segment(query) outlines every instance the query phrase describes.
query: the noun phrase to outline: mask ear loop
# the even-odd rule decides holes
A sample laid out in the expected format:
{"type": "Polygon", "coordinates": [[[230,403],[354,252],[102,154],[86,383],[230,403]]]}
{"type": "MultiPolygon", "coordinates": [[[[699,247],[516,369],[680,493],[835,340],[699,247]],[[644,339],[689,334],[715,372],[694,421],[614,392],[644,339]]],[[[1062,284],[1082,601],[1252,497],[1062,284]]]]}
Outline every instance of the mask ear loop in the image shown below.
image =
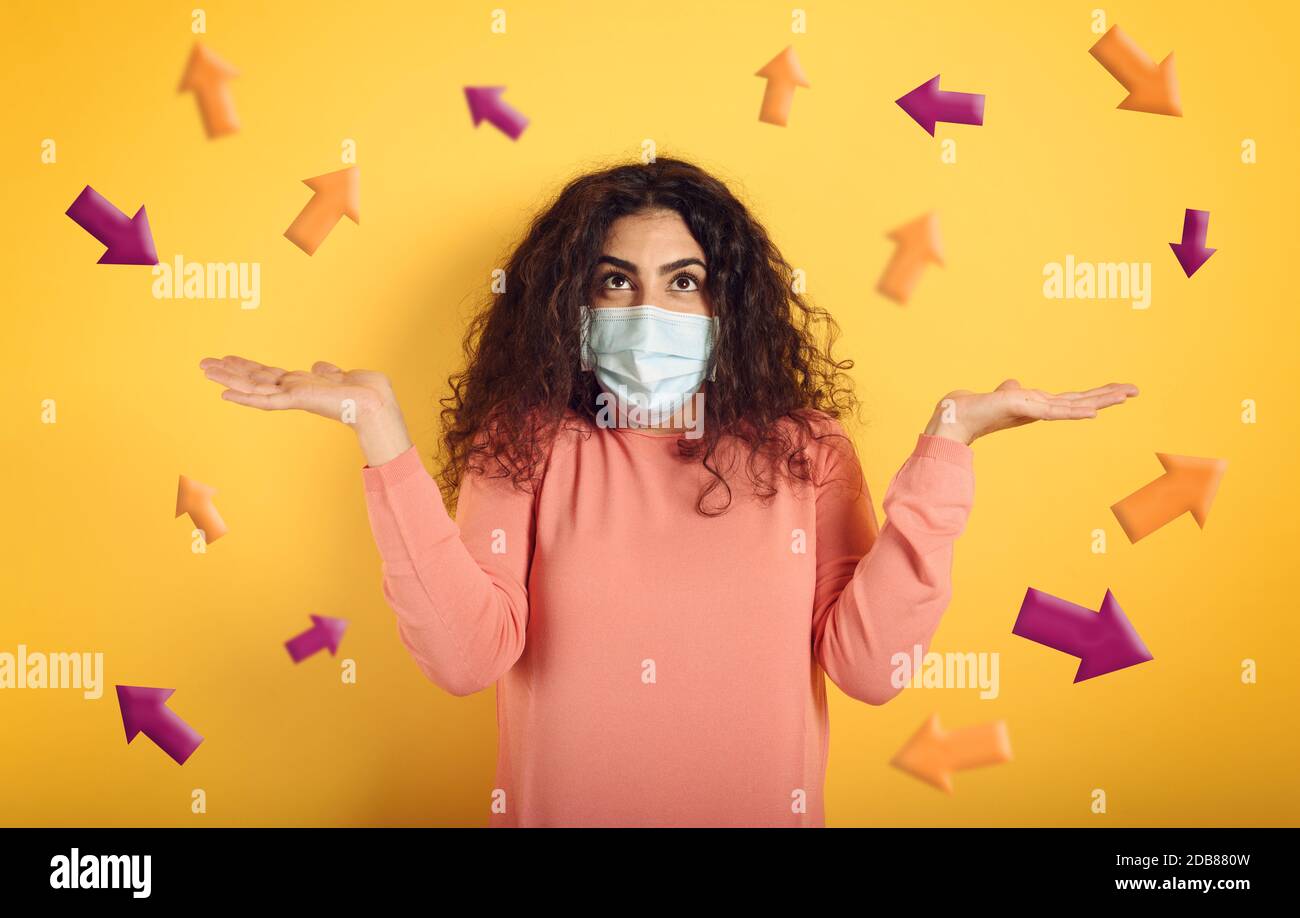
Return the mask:
{"type": "Polygon", "coordinates": [[[720,334],[720,324],[719,319],[716,315],[712,317],[713,328],[712,333],[713,346],[711,349],[709,374],[706,378],[710,381],[715,381],[717,371],[716,344],[720,334]]]}
{"type": "Polygon", "coordinates": [[[580,319],[580,370],[585,371],[594,370],[594,363],[591,359],[588,345],[590,332],[591,312],[591,307],[583,307],[580,319]]]}

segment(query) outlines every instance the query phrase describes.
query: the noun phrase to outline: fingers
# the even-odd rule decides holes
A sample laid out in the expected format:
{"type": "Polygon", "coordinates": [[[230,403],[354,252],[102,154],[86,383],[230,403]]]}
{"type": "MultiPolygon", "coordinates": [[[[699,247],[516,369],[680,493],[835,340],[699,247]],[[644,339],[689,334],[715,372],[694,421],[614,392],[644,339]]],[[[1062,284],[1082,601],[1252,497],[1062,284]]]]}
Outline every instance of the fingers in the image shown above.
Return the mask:
{"type": "Polygon", "coordinates": [[[257,370],[266,369],[265,365],[236,355],[228,355],[221,360],[229,369],[251,372],[257,370]]]}
{"type": "Polygon", "coordinates": [[[277,392],[273,394],[258,394],[246,393],[233,389],[227,389],[221,393],[222,399],[238,404],[265,410],[278,410],[290,408],[292,396],[286,392],[277,392]]]}
{"type": "Polygon", "coordinates": [[[223,358],[206,357],[199,362],[206,378],[226,387],[221,396],[223,400],[263,410],[301,409],[314,411],[313,393],[331,390],[347,381],[347,373],[335,365],[325,361],[317,361],[310,371],[299,370],[287,371],[278,367],[271,367],[234,355],[229,355],[223,358]]]}
{"type": "Polygon", "coordinates": [[[204,373],[207,378],[224,386],[231,390],[246,394],[268,395],[281,391],[276,382],[268,381],[259,381],[253,378],[248,374],[229,369],[225,364],[211,364],[204,369],[204,373]]]}
{"type": "Polygon", "coordinates": [[[1096,408],[1103,408],[1123,403],[1127,400],[1128,396],[1121,392],[1111,392],[1111,393],[1090,398],[1083,398],[1074,400],[1074,404],[1085,405],[1096,408]]]}
{"type": "Polygon", "coordinates": [[[1021,415],[1037,420],[1084,419],[1094,417],[1098,414],[1095,408],[1065,399],[1031,399],[1025,399],[1021,407],[1021,415]]]}
{"type": "Polygon", "coordinates": [[[222,399],[238,404],[265,410],[285,409],[293,407],[291,394],[282,389],[279,382],[287,375],[282,368],[270,367],[232,354],[222,359],[204,358],[199,364],[208,379],[227,387],[221,394],[222,399]]]}
{"type": "Polygon", "coordinates": [[[1051,395],[1044,393],[1042,399],[1048,401],[1056,401],[1068,404],[1096,409],[1107,407],[1126,401],[1126,395],[1113,393],[1098,396],[1069,398],[1063,395],[1051,395]]]}
{"type": "Polygon", "coordinates": [[[1073,403],[1098,409],[1104,408],[1123,403],[1136,394],[1136,387],[1129,385],[1112,385],[1071,396],[1067,394],[1063,394],[1057,397],[1069,399],[1073,403]]]}
{"type": "Polygon", "coordinates": [[[205,358],[200,361],[200,367],[210,379],[230,385],[225,381],[237,376],[248,381],[248,385],[257,384],[276,383],[286,372],[280,367],[270,367],[232,354],[222,358],[205,358]],[[210,371],[220,371],[222,379],[217,379],[210,371]]]}
{"type": "Polygon", "coordinates": [[[1104,386],[1081,392],[1068,392],[1058,393],[1058,397],[1075,399],[1096,397],[1113,393],[1122,393],[1127,397],[1136,397],[1139,393],[1138,388],[1131,384],[1110,383],[1104,386]]]}
{"type": "Polygon", "coordinates": [[[1053,404],[1070,404],[1083,408],[1096,410],[1124,403],[1129,397],[1135,397],[1138,393],[1137,387],[1131,384],[1112,383],[1082,392],[1066,392],[1054,394],[1035,389],[1021,391],[1030,400],[1053,404]]]}
{"type": "Polygon", "coordinates": [[[219,365],[230,371],[239,372],[248,375],[264,371],[276,371],[283,373],[279,368],[273,368],[251,360],[235,355],[228,355],[223,358],[206,358],[200,362],[200,367],[205,369],[214,364],[219,365]]]}

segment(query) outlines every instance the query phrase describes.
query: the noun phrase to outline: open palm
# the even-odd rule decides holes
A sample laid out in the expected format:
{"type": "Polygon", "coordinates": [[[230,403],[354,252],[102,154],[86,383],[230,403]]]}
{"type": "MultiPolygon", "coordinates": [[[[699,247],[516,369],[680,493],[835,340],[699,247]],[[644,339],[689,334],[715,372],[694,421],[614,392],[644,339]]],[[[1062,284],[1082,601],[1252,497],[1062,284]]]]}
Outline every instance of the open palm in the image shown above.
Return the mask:
{"type": "Polygon", "coordinates": [[[978,393],[966,390],[958,390],[948,393],[940,403],[926,432],[956,439],[968,444],[979,437],[995,431],[1019,426],[1039,420],[1068,420],[1093,418],[1101,409],[1122,403],[1138,394],[1138,388],[1131,384],[1114,383],[1084,391],[1074,391],[1051,394],[1042,390],[1023,388],[1016,379],[1007,379],[992,392],[978,393]]]}
{"type": "Polygon", "coordinates": [[[222,358],[204,358],[199,364],[207,378],[226,387],[221,398],[238,404],[265,410],[301,410],[337,420],[346,420],[349,406],[355,411],[354,418],[376,413],[393,401],[392,387],[384,374],[368,370],[343,370],[329,362],[317,361],[309,371],[288,371],[233,355],[222,358]]]}

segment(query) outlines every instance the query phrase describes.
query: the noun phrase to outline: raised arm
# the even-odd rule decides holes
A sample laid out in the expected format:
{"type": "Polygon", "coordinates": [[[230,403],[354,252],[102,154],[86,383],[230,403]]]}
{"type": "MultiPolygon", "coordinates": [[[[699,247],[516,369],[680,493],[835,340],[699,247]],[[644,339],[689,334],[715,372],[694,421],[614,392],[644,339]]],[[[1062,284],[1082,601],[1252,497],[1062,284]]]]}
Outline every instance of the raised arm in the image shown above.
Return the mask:
{"type": "Polygon", "coordinates": [[[391,386],[383,374],[367,370],[344,370],[322,361],[307,371],[287,371],[236,356],[203,359],[199,364],[207,378],[224,386],[223,400],[268,411],[300,410],[345,423],[353,429],[368,463],[362,475],[371,527],[383,564],[383,592],[397,618],[398,634],[426,676],[448,692],[464,696],[493,684],[522,654],[528,617],[526,585],[533,541],[533,497],[503,481],[469,472],[463,478],[455,522],[446,511],[439,491],[410,440],[391,386]]]}
{"type": "Polygon", "coordinates": [[[428,679],[454,695],[467,695],[490,686],[513,665],[523,651],[528,618],[527,580],[533,542],[533,495],[515,490],[508,481],[467,473],[462,481],[455,522],[446,512],[437,486],[426,470],[414,446],[390,461],[362,469],[369,520],[382,561],[384,597],[395,613],[400,637],[428,679]]]}
{"type": "Polygon", "coordinates": [[[884,499],[885,525],[879,529],[858,459],[850,441],[827,442],[817,498],[817,567],[812,639],[815,657],[832,681],[851,697],[879,706],[900,692],[891,679],[896,653],[912,658],[914,644],[927,650],[952,595],[951,576],[954,543],[965,525],[974,497],[973,452],[965,443],[921,434],[910,456],[892,479],[884,499]]]}
{"type": "MultiPolygon", "coordinates": [[[[925,654],[951,597],[954,544],[965,526],[974,498],[973,453],[970,444],[986,434],[1043,420],[1083,420],[1139,394],[1135,385],[1114,383],[1088,390],[1053,393],[1022,387],[1016,379],[1007,379],[990,393],[955,390],[940,400],[910,456],[892,479],[882,504],[887,522],[879,529],[855,451],[847,438],[827,438],[817,496],[817,568],[812,640],[815,657],[833,681],[851,697],[881,705],[902,691],[892,678],[895,653],[912,657],[917,644],[925,654]]],[[[829,430],[843,435],[843,427],[834,422],[829,430]]]]}

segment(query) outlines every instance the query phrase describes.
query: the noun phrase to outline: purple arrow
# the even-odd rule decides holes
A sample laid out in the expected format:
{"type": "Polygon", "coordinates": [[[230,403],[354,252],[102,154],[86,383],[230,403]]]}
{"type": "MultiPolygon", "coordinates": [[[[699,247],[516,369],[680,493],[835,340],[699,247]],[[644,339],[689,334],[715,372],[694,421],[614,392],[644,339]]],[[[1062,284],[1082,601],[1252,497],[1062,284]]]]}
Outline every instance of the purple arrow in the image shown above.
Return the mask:
{"type": "Polygon", "coordinates": [[[1208,259],[1217,249],[1205,247],[1208,229],[1209,211],[1186,209],[1185,212],[1182,242],[1170,244],[1187,277],[1191,277],[1208,259]]]}
{"type": "Polygon", "coordinates": [[[1030,587],[1027,592],[1013,629],[1014,634],[1082,659],[1073,681],[1078,682],[1152,660],[1152,656],[1124,614],[1111,592],[1107,590],[1099,613],[1039,591],[1030,587]]]}
{"type": "Polygon", "coordinates": [[[106,247],[105,251],[98,264],[156,265],[158,261],[144,205],[130,219],[90,186],[86,186],[66,212],[69,217],[106,247]]]}
{"type": "Polygon", "coordinates": [[[179,764],[183,764],[203,741],[202,737],[165,705],[175,690],[117,685],[116,688],[128,744],[138,734],[142,732],[179,764]]]}
{"type": "Polygon", "coordinates": [[[499,98],[506,87],[499,87],[465,87],[464,91],[468,101],[474,125],[478,126],[483,120],[487,120],[514,140],[518,139],[530,120],[499,98]]]}
{"type": "Polygon", "coordinates": [[[330,650],[331,655],[336,655],[339,643],[347,627],[348,621],[342,619],[311,615],[314,626],[284,643],[293,661],[297,663],[325,648],[330,650]]]}
{"type": "Polygon", "coordinates": [[[943,91],[939,90],[940,75],[936,76],[895,101],[901,108],[932,136],[934,135],[936,122],[983,125],[985,95],[943,91]]]}

